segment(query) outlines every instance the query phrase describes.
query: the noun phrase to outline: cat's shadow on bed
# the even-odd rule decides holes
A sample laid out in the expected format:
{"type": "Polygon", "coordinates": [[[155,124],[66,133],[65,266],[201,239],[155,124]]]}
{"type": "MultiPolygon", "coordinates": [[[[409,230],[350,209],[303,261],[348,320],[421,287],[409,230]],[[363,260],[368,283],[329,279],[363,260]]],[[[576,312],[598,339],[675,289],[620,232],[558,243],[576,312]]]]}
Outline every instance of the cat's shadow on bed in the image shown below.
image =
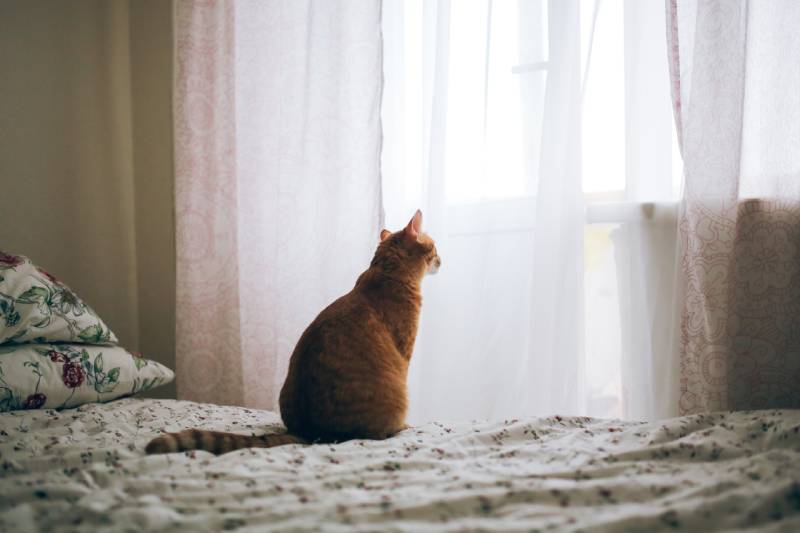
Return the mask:
{"type": "Polygon", "coordinates": [[[164,434],[152,440],[145,449],[148,454],[167,453],[197,449],[219,454],[246,447],[269,447],[292,443],[335,442],[357,438],[384,439],[404,429],[407,406],[407,373],[417,331],[421,304],[421,281],[426,273],[436,273],[441,264],[433,240],[422,231],[422,213],[418,210],[405,228],[397,232],[381,231],[379,244],[368,269],[360,275],[353,289],[326,307],[303,332],[292,354],[288,373],[280,395],[281,415],[287,429],[286,433],[252,436],[196,429],[164,434]]]}

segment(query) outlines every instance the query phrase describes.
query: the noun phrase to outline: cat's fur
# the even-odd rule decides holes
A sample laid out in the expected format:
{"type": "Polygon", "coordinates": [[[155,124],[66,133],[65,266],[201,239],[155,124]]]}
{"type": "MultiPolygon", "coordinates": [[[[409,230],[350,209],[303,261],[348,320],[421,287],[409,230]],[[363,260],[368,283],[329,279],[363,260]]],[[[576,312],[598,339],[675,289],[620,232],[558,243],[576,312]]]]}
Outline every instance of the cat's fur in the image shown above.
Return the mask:
{"type": "Polygon", "coordinates": [[[382,230],[381,241],[369,268],[359,277],[353,290],[336,300],[320,313],[301,336],[291,357],[288,374],[280,395],[280,410],[289,433],[254,437],[193,429],[158,437],[148,444],[146,453],[166,453],[200,448],[217,454],[247,447],[268,447],[291,443],[331,442],[357,438],[384,439],[404,429],[407,406],[407,372],[417,331],[421,302],[420,283],[426,272],[435,273],[441,263],[433,241],[421,231],[422,215],[418,210],[405,229],[395,233],[382,230]]]}

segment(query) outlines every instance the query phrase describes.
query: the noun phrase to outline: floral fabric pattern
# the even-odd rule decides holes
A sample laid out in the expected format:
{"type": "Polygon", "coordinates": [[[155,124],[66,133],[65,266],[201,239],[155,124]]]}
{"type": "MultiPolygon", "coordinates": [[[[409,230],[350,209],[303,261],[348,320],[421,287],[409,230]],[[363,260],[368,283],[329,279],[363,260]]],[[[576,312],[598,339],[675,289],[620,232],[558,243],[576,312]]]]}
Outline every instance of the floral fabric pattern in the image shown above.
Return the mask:
{"type": "Polygon", "coordinates": [[[181,399],[275,409],[293,346],[315,314],[347,291],[372,258],[381,226],[380,142],[381,60],[381,1],[284,2],[275,0],[235,2],[179,0],[174,3],[175,51],[173,102],[175,162],[176,348],[177,395],[181,399]]]}
{"type": "Polygon", "coordinates": [[[675,123],[684,161],[685,187],[680,219],[681,270],[685,295],[681,324],[680,385],[679,409],[682,414],[729,409],[800,408],[800,230],[800,163],[796,127],[800,120],[800,106],[795,96],[800,88],[800,76],[785,78],[800,51],[796,35],[800,14],[795,2],[702,2],[667,0],[667,32],[675,123]]]}
{"type": "Polygon", "coordinates": [[[173,372],[164,366],[115,346],[95,346],[72,344],[36,344],[12,345],[0,346],[0,412],[22,409],[59,408],[73,407],[89,402],[105,402],[127,395],[131,395],[170,382],[174,376],[173,372]]]}
{"type": "Polygon", "coordinates": [[[90,307],[63,283],[47,272],[33,264],[28,258],[0,251],[0,344],[32,342],[65,342],[95,344],[117,344],[117,337],[90,307]]]}
{"type": "Polygon", "coordinates": [[[170,400],[132,399],[62,411],[47,410],[17,411],[0,415],[0,530],[19,531],[78,530],[93,531],[162,530],[181,531],[530,531],[535,530],[636,531],[737,529],[787,531],[800,529],[800,411],[758,411],[693,415],[652,423],[621,422],[562,416],[460,424],[433,423],[406,430],[388,440],[241,450],[217,457],[205,452],[145,456],[144,445],[161,432],[193,427],[251,433],[280,431],[279,416],[267,411],[170,400]]]}

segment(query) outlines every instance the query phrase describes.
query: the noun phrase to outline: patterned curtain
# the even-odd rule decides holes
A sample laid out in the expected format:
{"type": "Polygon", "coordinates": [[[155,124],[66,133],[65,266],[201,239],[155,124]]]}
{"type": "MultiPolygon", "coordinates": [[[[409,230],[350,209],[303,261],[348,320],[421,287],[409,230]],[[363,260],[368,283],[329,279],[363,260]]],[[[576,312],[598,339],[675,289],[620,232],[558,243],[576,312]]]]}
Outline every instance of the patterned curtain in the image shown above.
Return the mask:
{"type": "Polygon", "coordinates": [[[685,165],[685,185],[680,224],[685,301],[681,324],[680,411],[685,414],[709,410],[781,407],[800,407],[800,166],[800,34],[800,3],[790,0],[767,2],[712,0],[667,0],[667,30],[675,119],[685,165]]]}
{"type": "Polygon", "coordinates": [[[197,1],[181,0],[176,3],[176,72],[174,85],[176,245],[177,253],[177,386],[180,399],[274,409],[292,350],[303,329],[325,305],[351,288],[358,274],[367,266],[378,240],[380,217],[380,115],[381,69],[380,1],[197,1]]]}

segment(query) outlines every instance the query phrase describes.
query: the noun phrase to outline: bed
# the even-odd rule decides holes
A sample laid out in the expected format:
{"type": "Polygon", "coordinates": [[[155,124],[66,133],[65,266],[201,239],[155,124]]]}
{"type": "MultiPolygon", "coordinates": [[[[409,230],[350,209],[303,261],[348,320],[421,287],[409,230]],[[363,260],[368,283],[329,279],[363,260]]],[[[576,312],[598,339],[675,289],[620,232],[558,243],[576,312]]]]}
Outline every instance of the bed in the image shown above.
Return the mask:
{"type": "Polygon", "coordinates": [[[47,409],[13,411],[0,415],[0,531],[162,531],[171,530],[200,531],[241,530],[262,531],[497,531],[568,530],[651,531],[661,529],[701,530],[739,528],[767,531],[800,531],[800,411],[756,411],[688,416],[655,423],[624,422],[560,416],[496,422],[434,423],[410,429],[387,441],[353,441],[337,444],[241,450],[217,457],[202,451],[146,457],[143,446],[159,432],[194,427],[250,433],[279,430],[279,417],[271,412],[182,401],[129,398],[58,411],[47,409]]]}

